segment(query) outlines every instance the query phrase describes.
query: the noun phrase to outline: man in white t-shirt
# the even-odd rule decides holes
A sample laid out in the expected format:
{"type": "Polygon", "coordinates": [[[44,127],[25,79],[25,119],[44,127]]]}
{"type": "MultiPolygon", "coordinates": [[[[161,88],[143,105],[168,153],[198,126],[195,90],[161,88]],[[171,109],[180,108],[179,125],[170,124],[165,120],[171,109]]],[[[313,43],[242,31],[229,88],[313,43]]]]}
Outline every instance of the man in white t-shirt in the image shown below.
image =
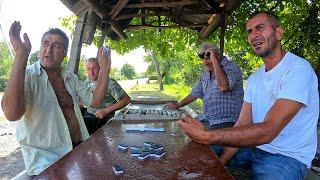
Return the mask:
{"type": "Polygon", "coordinates": [[[254,73],[249,77],[244,95],[244,101],[239,118],[234,127],[230,128],[214,130],[206,130],[201,123],[186,115],[178,122],[181,127],[194,141],[205,144],[213,144],[226,146],[219,155],[221,161],[228,166],[236,165],[236,161],[240,160],[240,165],[250,163],[252,171],[252,179],[303,179],[307,171],[316,152],[317,144],[317,122],[319,114],[319,105],[318,84],[316,75],[310,64],[304,59],[284,50],[280,42],[283,34],[283,30],[278,21],[275,15],[269,12],[258,12],[250,16],[246,26],[248,36],[248,40],[254,52],[264,60],[264,64],[254,73]],[[252,152],[241,154],[238,148],[252,147],[252,152]]]}

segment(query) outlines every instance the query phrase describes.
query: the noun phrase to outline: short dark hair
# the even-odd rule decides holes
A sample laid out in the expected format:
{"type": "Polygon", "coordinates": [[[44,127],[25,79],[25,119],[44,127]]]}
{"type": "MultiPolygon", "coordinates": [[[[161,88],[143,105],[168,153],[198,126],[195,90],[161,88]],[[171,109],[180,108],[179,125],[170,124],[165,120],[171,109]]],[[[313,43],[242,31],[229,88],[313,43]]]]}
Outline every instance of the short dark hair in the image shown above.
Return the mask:
{"type": "Polygon", "coordinates": [[[64,49],[67,53],[69,44],[69,39],[65,32],[58,28],[50,28],[48,31],[43,34],[41,41],[42,43],[44,36],[51,34],[58,35],[60,35],[64,40],[64,45],[65,45],[64,49]]]}
{"type": "Polygon", "coordinates": [[[279,21],[278,16],[273,13],[274,12],[266,11],[258,11],[253,13],[249,16],[248,20],[249,20],[260,14],[266,14],[268,18],[271,22],[274,27],[279,27],[280,25],[279,21]]]}

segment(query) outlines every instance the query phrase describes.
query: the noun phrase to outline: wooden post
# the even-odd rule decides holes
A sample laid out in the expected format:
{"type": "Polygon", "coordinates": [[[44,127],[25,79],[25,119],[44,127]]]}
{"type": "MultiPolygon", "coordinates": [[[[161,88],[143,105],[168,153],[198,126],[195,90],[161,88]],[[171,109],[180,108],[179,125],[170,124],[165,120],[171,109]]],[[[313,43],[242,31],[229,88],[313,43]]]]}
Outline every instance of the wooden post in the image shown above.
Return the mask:
{"type": "Polygon", "coordinates": [[[85,25],[84,23],[86,19],[87,13],[85,15],[77,19],[74,35],[72,41],[70,56],[70,58],[68,64],[68,69],[70,72],[74,72],[76,74],[78,73],[78,69],[79,65],[81,51],[82,45],[82,38],[85,25]]]}
{"type": "Polygon", "coordinates": [[[223,57],[224,47],[225,35],[227,23],[227,15],[226,13],[222,13],[221,26],[220,42],[220,54],[221,58],[223,57]]]}

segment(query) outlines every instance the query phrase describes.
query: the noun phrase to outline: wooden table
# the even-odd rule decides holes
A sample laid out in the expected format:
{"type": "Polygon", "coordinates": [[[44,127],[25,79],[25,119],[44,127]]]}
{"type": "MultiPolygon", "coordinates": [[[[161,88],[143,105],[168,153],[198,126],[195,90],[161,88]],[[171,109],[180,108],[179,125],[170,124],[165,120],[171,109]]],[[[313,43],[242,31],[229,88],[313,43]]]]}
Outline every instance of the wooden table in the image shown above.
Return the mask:
{"type": "Polygon", "coordinates": [[[34,179],[85,179],[83,180],[92,179],[191,179],[234,179],[217,158],[215,154],[205,145],[198,144],[191,141],[180,129],[176,121],[169,121],[140,124],[128,124],[121,121],[111,121],[96,132],[87,140],[75,148],[74,150],[63,157],[34,179]],[[159,159],[151,157],[144,161],[130,155],[130,150],[126,152],[120,152],[117,147],[121,142],[131,146],[133,145],[144,146],[143,143],[149,141],[163,145],[166,152],[165,156],[159,159]],[[135,127],[146,127],[165,128],[165,132],[127,132],[125,128],[132,128],[135,127]],[[121,165],[124,169],[124,173],[118,177],[113,174],[112,167],[116,164],[121,165]]]}

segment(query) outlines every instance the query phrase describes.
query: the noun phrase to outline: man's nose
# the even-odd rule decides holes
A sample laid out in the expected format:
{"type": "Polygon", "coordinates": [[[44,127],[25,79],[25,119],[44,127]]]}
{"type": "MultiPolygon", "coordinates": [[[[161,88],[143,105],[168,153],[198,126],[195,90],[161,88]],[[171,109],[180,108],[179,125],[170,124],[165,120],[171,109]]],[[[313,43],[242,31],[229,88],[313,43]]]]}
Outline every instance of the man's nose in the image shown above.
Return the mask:
{"type": "Polygon", "coordinates": [[[46,53],[51,53],[53,47],[51,43],[46,47],[46,50],[45,48],[46,53]]]}

